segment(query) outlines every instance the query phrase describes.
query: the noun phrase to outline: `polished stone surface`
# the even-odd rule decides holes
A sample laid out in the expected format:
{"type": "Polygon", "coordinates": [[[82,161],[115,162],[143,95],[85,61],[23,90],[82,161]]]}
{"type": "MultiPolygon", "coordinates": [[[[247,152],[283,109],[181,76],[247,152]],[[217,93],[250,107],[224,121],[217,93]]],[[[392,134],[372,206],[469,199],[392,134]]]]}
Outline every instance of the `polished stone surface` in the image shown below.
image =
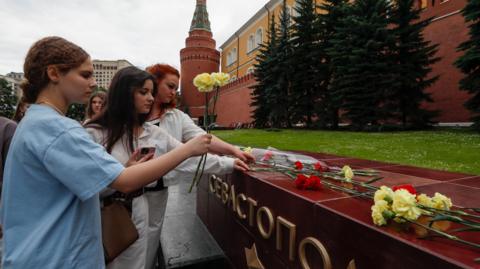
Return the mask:
{"type": "MultiPolygon", "coordinates": [[[[479,250],[451,241],[439,238],[429,239],[422,239],[402,225],[391,225],[384,227],[377,227],[372,223],[370,209],[373,201],[325,188],[319,191],[297,190],[289,177],[277,173],[257,172],[237,173],[230,176],[221,178],[234,185],[236,194],[242,193],[256,201],[259,207],[263,206],[270,209],[274,217],[280,216],[295,223],[297,232],[294,244],[298,247],[302,239],[308,237],[317,238],[327,249],[334,268],[346,268],[353,259],[357,269],[387,268],[391,269],[450,268],[480,268],[480,264],[473,261],[480,256],[479,250]]],[[[236,268],[246,268],[244,248],[250,248],[255,242],[259,255],[259,259],[270,268],[300,268],[297,248],[295,252],[296,258],[293,262],[288,259],[287,246],[285,242],[281,250],[276,249],[276,234],[266,239],[262,237],[256,224],[251,227],[247,219],[240,219],[233,210],[230,203],[225,204],[218,196],[210,191],[208,181],[203,181],[198,188],[198,197],[197,212],[200,217],[236,268]]],[[[307,153],[332,166],[350,165],[355,168],[374,168],[385,178],[375,183],[376,186],[384,185],[391,186],[406,184],[413,184],[418,192],[430,195],[439,192],[451,197],[455,206],[466,207],[480,207],[480,177],[476,176],[366,160],[324,154],[307,153]]],[[[322,260],[319,255],[307,250],[311,268],[321,268],[322,260]]],[[[464,232],[455,234],[461,237],[480,244],[480,232],[464,232]]],[[[246,213],[248,206],[244,201],[241,206],[246,213]]],[[[283,238],[287,237],[287,233],[283,233],[283,238]]],[[[452,228],[458,227],[453,223],[452,228]]]]}

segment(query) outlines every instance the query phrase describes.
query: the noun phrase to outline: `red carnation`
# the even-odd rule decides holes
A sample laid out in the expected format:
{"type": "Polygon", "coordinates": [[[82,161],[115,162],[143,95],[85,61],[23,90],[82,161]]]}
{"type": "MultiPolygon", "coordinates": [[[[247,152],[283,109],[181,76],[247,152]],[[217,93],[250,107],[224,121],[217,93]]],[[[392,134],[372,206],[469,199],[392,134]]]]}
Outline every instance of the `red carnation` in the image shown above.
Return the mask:
{"type": "Polygon", "coordinates": [[[405,189],[406,190],[410,193],[414,195],[416,195],[417,192],[416,191],[414,187],[410,184],[404,184],[406,185],[401,185],[395,186],[391,189],[394,191],[401,189],[405,189]]]}
{"type": "Polygon", "coordinates": [[[303,169],[303,165],[300,161],[296,161],[295,163],[295,167],[298,171],[299,170],[303,169]]]}
{"type": "Polygon", "coordinates": [[[321,182],[320,178],[314,175],[311,175],[307,180],[305,184],[305,188],[315,190],[319,190],[321,187],[321,182]]]}
{"type": "Polygon", "coordinates": [[[328,166],[324,165],[320,162],[316,162],[314,165],[314,169],[320,172],[328,172],[329,168],[328,170],[328,166]]]}
{"type": "Polygon", "coordinates": [[[300,189],[304,189],[306,188],[305,184],[306,184],[308,178],[304,175],[302,174],[298,174],[296,180],[294,182],[297,188],[300,189]]]}

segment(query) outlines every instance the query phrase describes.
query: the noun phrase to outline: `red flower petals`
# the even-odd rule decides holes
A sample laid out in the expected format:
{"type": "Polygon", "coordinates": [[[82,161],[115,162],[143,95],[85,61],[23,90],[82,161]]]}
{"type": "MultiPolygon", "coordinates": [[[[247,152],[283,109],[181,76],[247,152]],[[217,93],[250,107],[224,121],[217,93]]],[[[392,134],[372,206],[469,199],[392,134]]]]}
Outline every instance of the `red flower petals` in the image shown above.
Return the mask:
{"type": "Polygon", "coordinates": [[[416,191],[414,187],[410,184],[404,184],[406,185],[401,185],[393,186],[392,190],[395,191],[400,189],[404,189],[408,191],[410,193],[414,195],[416,195],[417,192],[416,191]]]}
{"type": "Polygon", "coordinates": [[[323,164],[319,161],[320,162],[316,162],[313,166],[314,166],[314,170],[316,170],[320,172],[328,172],[329,170],[328,166],[327,166],[323,164]]]}
{"type": "Polygon", "coordinates": [[[302,174],[298,174],[297,177],[294,182],[297,188],[300,189],[305,189],[305,184],[308,178],[304,175],[302,174]]]}
{"type": "Polygon", "coordinates": [[[264,155],[261,160],[264,161],[268,161],[272,158],[273,154],[273,152],[271,151],[266,151],[264,155]]]}
{"type": "Polygon", "coordinates": [[[304,190],[308,189],[313,190],[317,190],[321,189],[321,179],[317,176],[311,175],[313,176],[308,177],[302,174],[298,174],[297,177],[294,182],[296,187],[299,189],[304,190]]]}
{"type": "Polygon", "coordinates": [[[321,181],[319,177],[312,175],[307,180],[305,184],[305,188],[308,189],[315,190],[319,190],[321,187],[321,181]]]}
{"type": "Polygon", "coordinates": [[[303,165],[300,161],[296,161],[295,163],[295,167],[298,171],[299,170],[303,169],[303,165]]]}

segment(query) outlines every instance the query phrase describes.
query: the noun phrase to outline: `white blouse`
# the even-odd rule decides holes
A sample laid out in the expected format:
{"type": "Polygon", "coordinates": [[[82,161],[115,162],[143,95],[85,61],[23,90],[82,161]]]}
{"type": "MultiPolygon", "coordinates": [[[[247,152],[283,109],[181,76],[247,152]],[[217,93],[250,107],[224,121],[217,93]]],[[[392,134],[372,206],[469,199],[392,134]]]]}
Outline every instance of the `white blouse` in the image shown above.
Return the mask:
{"type": "Polygon", "coordinates": [[[148,122],[158,126],[169,134],[176,139],[180,141],[185,142],[192,138],[205,133],[205,131],[196,125],[188,115],[180,110],[173,108],[174,109],[169,109],[159,118],[148,122]]]}
{"type": "MultiPolygon", "coordinates": [[[[155,156],[159,156],[168,152],[182,144],[182,143],[177,140],[160,128],[150,123],[144,123],[143,127],[144,130],[138,139],[137,144],[134,144],[135,149],[145,147],[156,147],[155,156]]],[[[227,174],[233,172],[234,163],[234,159],[232,158],[209,154],[207,154],[207,159],[204,171],[204,173],[227,174]]],[[[164,176],[164,181],[165,185],[170,185],[177,180],[178,176],[176,172],[192,174],[192,179],[201,157],[190,157],[184,161],[173,170],[164,176]]],[[[124,165],[127,162],[131,154],[128,150],[127,144],[128,144],[126,135],[124,135],[121,140],[116,142],[112,149],[111,155],[124,165]]],[[[103,128],[97,128],[93,126],[89,126],[86,130],[92,137],[95,142],[105,146],[105,142],[107,133],[103,128]]],[[[156,184],[156,182],[152,182],[152,186],[156,184]]]]}

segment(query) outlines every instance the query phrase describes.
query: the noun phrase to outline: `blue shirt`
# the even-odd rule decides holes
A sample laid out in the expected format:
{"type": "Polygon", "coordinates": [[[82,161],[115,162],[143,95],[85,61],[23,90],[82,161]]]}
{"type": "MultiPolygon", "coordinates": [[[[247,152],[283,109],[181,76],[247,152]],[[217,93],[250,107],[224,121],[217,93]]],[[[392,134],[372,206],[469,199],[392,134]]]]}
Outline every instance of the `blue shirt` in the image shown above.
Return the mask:
{"type": "Polygon", "coordinates": [[[4,256],[2,260],[4,269],[14,268],[23,269],[31,268],[54,269],[76,268],[95,269],[105,267],[101,239],[101,230],[100,209],[98,193],[112,182],[125,168],[106,152],[104,148],[93,141],[81,125],[75,121],[60,115],[50,107],[39,105],[32,105],[19,125],[13,138],[6,163],[2,196],[1,219],[4,235],[4,256]]]}

